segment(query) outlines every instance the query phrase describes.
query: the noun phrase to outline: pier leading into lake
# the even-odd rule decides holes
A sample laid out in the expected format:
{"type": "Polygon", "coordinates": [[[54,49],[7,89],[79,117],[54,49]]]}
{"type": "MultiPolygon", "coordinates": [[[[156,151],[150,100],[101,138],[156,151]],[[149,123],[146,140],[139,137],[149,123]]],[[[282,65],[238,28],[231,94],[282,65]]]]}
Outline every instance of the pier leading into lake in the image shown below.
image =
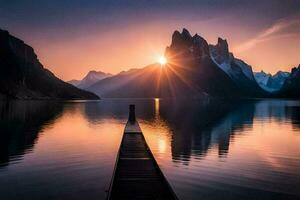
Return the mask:
{"type": "Polygon", "coordinates": [[[129,118],[125,128],[122,140],[118,154],[108,196],[108,199],[149,199],[154,199],[158,200],[165,199],[165,200],[172,199],[178,199],[161,171],[149,147],[148,146],[135,116],[135,105],[129,105],[129,118]]]}

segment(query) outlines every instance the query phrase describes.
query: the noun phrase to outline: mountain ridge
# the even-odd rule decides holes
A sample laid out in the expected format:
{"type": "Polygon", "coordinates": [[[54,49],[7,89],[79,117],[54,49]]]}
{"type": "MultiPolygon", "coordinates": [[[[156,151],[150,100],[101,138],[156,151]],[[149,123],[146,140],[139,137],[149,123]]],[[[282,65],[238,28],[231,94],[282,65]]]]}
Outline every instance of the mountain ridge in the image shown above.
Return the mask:
{"type": "Polygon", "coordinates": [[[300,64],[296,67],[292,68],[291,72],[289,76],[285,81],[282,87],[278,93],[279,97],[284,98],[295,98],[299,99],[300,97],[300,64]]]}
{"type": "Polygon", "coordinates": [[[141,69],[137,69],[130,72],[124,72],[97,82],[88,88],[87,89],[105,97],[130,97],[134,94],[139,94],[138,97],[156,97],[169,96],[174,97],[175,87],[182,92],[177,92],[178,97],[182,96],[185,94],[192,96],[210,96],[229,97],[238,96],[242,92],[227,74],[214,63],[210,56],[209,46],[206,40],[197,34],[191,36],[187,29],[183,29],[181,33],[178,30],[173,32],[171,45],[166,47],[165,56],[169,61],[163,68],[158,64],[151,65],[141,69]],[[145,83],[138,79],[145,79],[149,81],[148,84],[156,85],[159,82],[160,91],[151,91],[145,83]],[[149,73],[151,78],[147,77],[147,75],[142,73],[149,73]],[[143,96],[143,94],[147,94],[147,96],[143,96]],[[161,76],[159,78],[155,76],[161,76]]]}
{"type": "Polygon", "coordinates": [[[269,92],[273,93],[279,91],[283,85],[286,79],[289,77],[290,73],[288,72],[279,71],[277,72],[273,75],[269,73],[267,73],[262,70],[263,71],[257,72],[255,72],[254,75],[256,80],[260,86],[260,87],[269,92]]]}
{"type": "Polygon", "coordinates": [[[68,81],[67,82],[81,89],[85,89],[89,87],[98,81],[99,81],[108,77],[112,76],[112,74],[103,72],[101,71],[91,70],[86,74],[82,80],[77,80],[75,79],[68,81]]]}
{"type": "MultiPolygon", "coordinates": [[[[253,72],[252,67],[242,60],[234,57],[233,53],[229,52],[229,46],[227,40],[219,37],[216,45],[208,44],[205,39],[196,33],[193,37],[188,30],[184,28],[181,33],[177,30],[173,32],[171,45],[166,47],[165,54],[169,62],[167,66],[181,76],[187,85],[194,85],[194,90],[201,96],[213,96],[246,98],[253,97],[278,97],[282,96],[279,91],[282,85],[284,85],[286,79],[289,77],[290,73],[279,71],[266,81],[267,87],[264,87],[262,82],[258,79],[259,72],[253,72]],[[214,74],[212,76],[204,77],[205,72],[214,74]],[[220,84],[217,82],[224,82],[224,84],[220,84]],[[222,77],[219,81],[217,77],[222,77]],[[269,87],[273,88],[272,90],[268,88],[269,87]]],[[[88,90],[101,94],[101,89],[110,96],[107,88],[119,90],[114,87],[120,87],[131,79],[134,80],[134,77],[127,77],[127,81],[124,81],[126,75],[130,76],[135,73],[137,73],[139,78],[144,68],[142,68],[121,72],[115,76],[120,77],[122,74],[123,80],[118,82],[113,76],[103,82],[99,81],[87,89],[88,90]],[[115,80],[117,84],[111,83],[115,80]],[[106,85],[107,89],[104,89],[104,85],[106,85]]],[[[119,91],[122,97],[127,96],[119,91]]],[[[117,91],[113,96],[118,97],[117,91]]]]}
{"type": "Polygon", "coordinates": [[[79,89],[59,79],[50,71],[43,66],[38,59],[37,55],[35,53],[33,48],[26,44],[21,40],[13,36],[7,31],[0,29],[0,71],[1,69],[0,78],[0,98],[5,99],[9,98],[18,99],[98,99],[98,96],[90,92],[79,89]]]}
{"type": "Polygon", "coordinates": [[[233,52],[232,54],[229,50],[229,46],[226,39],[223,39],[219,37],[216,45],[209,45],[210,54],[214,62],[230,77],[233,81],[239,85],[240,89],[245,90],[247,90],[249,94],[250,93],[255,96],[256,95],[258,96],[263,95],[264,91],[260,88],[255,79],[253,74],[252,67],[243,61],[234,57],[233,52]]]}

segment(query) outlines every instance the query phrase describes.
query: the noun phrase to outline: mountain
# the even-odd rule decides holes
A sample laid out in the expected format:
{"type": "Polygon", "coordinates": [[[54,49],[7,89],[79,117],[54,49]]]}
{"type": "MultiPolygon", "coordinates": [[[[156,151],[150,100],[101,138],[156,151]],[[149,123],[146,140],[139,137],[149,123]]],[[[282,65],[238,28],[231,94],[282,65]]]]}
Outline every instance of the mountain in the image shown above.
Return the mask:
{"type": "Polygon", "coordinates": [[[96,83],[87,89],[87,90],[95,92],[96,94],[100,94],[104,97],[109,97],[116,98],[120,97],[125,98],[143,98],[166,97],[179,97],[184,95],[188,95],[190,97],[196,97],[203,96],[203,94],[192,87],[188,84],[175,72],[171,66],[167,66],[163,67],[159,64],[153,64],[145,67],[141,69],[133,69],[102,80],[96,83]]]}
{"type": "Polygon", "coordinates": [[[280,91],[279,90],[279,95],[280,97],[289,98],[300,98],[300,64],[298,67],[294,67],[291,72],[290,76],[286,79],[280,91]]]}
{"type": "Polygon", "coordinates": [[[268,74],[263,71],[260,72],[255,72],[254,75],[257,82],[260,86],[262,88],[267,91],[270,91],[270,88],[267,88],[267,85],[269,80],[272,76],[269,72],[268,74]]]}
{"type": "Polygon", "coordinates": [[[237,84],[240,89],[248,92],[251,96],[262,95],[263,95],[264,92],[259,86],[255,79],[251,66],[247,64],[243,61],[234,57],[234,56],[230,51],[229,53],[229,49],[227,41],[221,38],[218,38],[218,43],[215,45],[209,45],[210,53],[212,59],[220,69],[221,69],[237,84]]]}
{"type": "Polygon", "coordinates": [[[0,98],[31,99],[98,99],[99,97],[90,92],[79,89],[59,79],[51,72],[43,67],[43,66],[39,61],[36,54],[34,52],[33,48],[24,43],[23,41],[11,35],[6,31],[0,29],[0,98]]]}
{"type": "Polygon", "coordinates": [[[155,84],[159,82],[158,78],[159,76],[159,72],[161,68],[159,64],[155,64],[147,66],[141,69],[135,69],[120,73],[116,75],[99,81],[88,88],[87,90],[95,92],[96,94],[100,94],[104,97],[111,97],[115,98],[122,97],[134,98],[153,97],[159,97],[159,92],[155,84]]]}
{"type": "Polygon", "coordinates": [[[106,73],[100,71],[96,71],[92,70],[94,71],[89,71],[87,75],[81,80],[72,80],[67,82],[79,88],[84,89],[88,88],[89,87],[98,81],[99,81],[108,77],[112,76],[112,74],[106,73]]]}
{"type": "Polygon", "coordinates": [[[166,48],[165,53],[168,63],[165,65],[156,64],[150,65],[141,69],[136,69],[121,73],[97,82],[86,89],[104,97],[174,97],[191,96],[196,97],[203,96],[226,97],[239,97],[247,94],[243,92],[233,80],[215,63],[211,57],[208,44],[206,40],[197,34],[193,36],[185,29],[180,33],[179,31],[175,31],[172,36],[172,41],[170,46],[166,48]]]}
{"type": "Polygon", "coordinates": [[[275,92],[280,90],[283,85],[285,81],[289,76],[290,74],[289,72],[285,72],[279,71],[274,75],[268,74],[263,71],[259,72],[255,72],[254,75],[256,80],[260,86],[260,87],[269,92],[275,92]]]}
{"type": "Polygon", "coordinates": [[[66,82],[70,84],[71,84],[75,86],[78,86],[80,84],[80,80],[73,79],[69,81],[66,82]]]}
{"type": "Polygon", "coordinates": [[[237,86],[227,74],[221,69],[217,66],[211,57],[208,43],[205,39],[197,34],[192,37],[188,30],[183,29],[182,33],[175,31],[172,36],[172,42],[170,46],[166,48],[165,55],[172,66],[177,72],[188,84],[192,85],[195,89],[211,96],[229,97],[234,96],[240,96],[241,92],[237,86]]]}

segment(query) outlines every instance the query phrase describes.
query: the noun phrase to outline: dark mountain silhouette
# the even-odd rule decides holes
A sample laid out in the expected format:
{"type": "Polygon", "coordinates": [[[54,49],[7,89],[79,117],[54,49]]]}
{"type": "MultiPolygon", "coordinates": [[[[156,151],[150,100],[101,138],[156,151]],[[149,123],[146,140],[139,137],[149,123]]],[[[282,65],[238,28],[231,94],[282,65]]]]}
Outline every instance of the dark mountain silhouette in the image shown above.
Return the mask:
{"type": "Polygon", "coordinates": [[[59,79],[52,73],[49,70],[45,69],[38,59],[36,54],[34,52],[33,48],[24,43],[23,41],[11,35],[6,31],[0,29],[0,71],[1,69],[0,78],[0,98],[33,99],[98,99],[99,97],[92,93],[77,88],[59,79]]]}
{"type": "Polygon", "coordinates": [[[95,92],[96,94],[100,94],[104,97],[132,97],[136,98],[153,97],[176,97],[182,94],[199,95],[203,95],[196,91],[190,86],[185,83],[171,68],[170,66],[162,68],[160,64],[153,64],[148,66],[141,69],[135,69],[125,72],[119,74],[112,77],[107,78],[98,82],[87,89],[87,90],[95,92]]]}
{"type": "Polygon", "coordinates": [[[183,29],[182,33],[175,31],[172,37],[172,42],[170,46],[166,48],[165,55],[180,75],[184,77],[187,82],[196,87],[196,89],[208,94],[212,96],[220,96],[224,97],[233,96],[237,96],[240,92],[236,84],[231,80],[229,76],[222,71],[213,61],[210,55],[209,46],[206,40],[197,34],[191,36],[189,32],[185,29],[183,29]]]}
{"type": "Polygon", "coordinates": [[[215,45],[209,45],[210,49],[210,53],[212,58],[217,65],[237,84],[240,89],[245,90],[252,96],[262,95],[264,94],[264,90],[262,90],[256,81],[251,66],[247,64],[243,61],[234,57],[234,55],[230,52],[229,51],[227,40],[223,40],[222,38],[218,38],[218,43],[215,45]]]}
{"type": "Polygon", "coordinates": [[[294,67],[291,72],[290,76],[286,79],[280,91],[279,92],[279,97],[288,98],[300,98],[300,64],[298,67],[294,67]]]}
{"type": "MultiPolygon", "coordinates": [[[[197,34],[193,36],[184,28],[182,32],[174,31],[172,38],[172,42],[170,46],[166,48],[165,55],[169,63],[164,66],[157,64],[150,65],[141,69],[136,69],[121,73],[97,82],[86,89],[104,97],[178,97],[187,96],[197,97],[202,96],[225,97],[244,97],[257,95],[260,91],[259,87],[254,79],[247,81],[254,86],[253,93],[245,92],[245,87],[241,87],[237,82],[219,67],[211,57],[208,42],[197,34]]],[[[247,78],[241,69],[237,71],[247,78]]],[[[250,66],[251,74],[252,71],[250,66]]]]}
{"type": "Polygon", "coordinates": [[[72,80],[67,82],[81,89],[85,89],[89,87],[95,83],[99,81],[108,77],[112,76],[112,74],[101,72],[103,71],[97,71],[91,70],[93,71],[89,71],[87,75],[81,80],[72,80]]]}

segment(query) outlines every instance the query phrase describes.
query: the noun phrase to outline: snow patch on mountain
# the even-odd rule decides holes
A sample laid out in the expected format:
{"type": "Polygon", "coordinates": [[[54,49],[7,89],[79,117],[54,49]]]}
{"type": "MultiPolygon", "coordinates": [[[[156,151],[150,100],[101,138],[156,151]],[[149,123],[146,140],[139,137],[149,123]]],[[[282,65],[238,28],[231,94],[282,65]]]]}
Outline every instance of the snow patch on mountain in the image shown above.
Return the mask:
{"type": "Polygon", "coordinates": [[[225,62],[224,62],[220,64],[215,60],[214,56],[211,56],[212,59],[216,65],[220,68],[229,76],[231,76],[231,67],[229,63],[225,62]]]}
{"type": "Polygon", "coordinates": [[[254,75],[257,82],[260,86],[262,88],[267,91],[271,92],[275,92],[280,90],[282,87],[287,78],[291,75],[290,74],[289,72],[285,72],[279,71],[275,74],[273,75],[269,73],[268,74],[263,71],[259,72],[255,72],[254,75]]]}
{"type": "Polygon", "coordinates": [[[234,57],[234,56],[229,50],[227,41],[221,38],[218,38],[218,43],[215,45],[209,45],[211,58],[222,70],[232,78],[234,79],[238,79],[240,77],[238,77],[241,73],[246,76],[249,80],[254,81],[255,81],[254,75],[253,74],[252,67],[241,60],[234,57]]]}
{"type": "Polygon", "coordinates": [[[256,72],[254,73],[256,81],[257,81],[260,86],[264,86],[267,85],[269,78],[273,75],[269,74],[268,74],[263,71],[259,72],[256,72]]]}
{"type": "Polygon", "coordinates": [[[234,62],[241,68],[243,72],[250,80],[254,80],[255,79],[253,73],[252,68],[251,66],[247,64],[243,61],[239,59],[235,59],[234,62]]]}

